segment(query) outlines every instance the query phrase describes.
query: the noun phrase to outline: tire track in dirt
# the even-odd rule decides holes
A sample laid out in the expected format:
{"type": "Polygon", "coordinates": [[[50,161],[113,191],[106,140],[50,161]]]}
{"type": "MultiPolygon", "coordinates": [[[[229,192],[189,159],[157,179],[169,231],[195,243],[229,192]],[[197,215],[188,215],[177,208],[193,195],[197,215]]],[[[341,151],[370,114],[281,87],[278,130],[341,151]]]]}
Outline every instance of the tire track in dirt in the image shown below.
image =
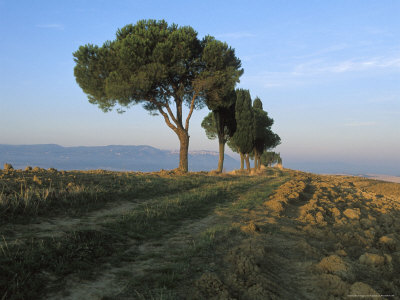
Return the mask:
{"type": "Polygon", "coordinates": [[[140,200],[136,199],[133,201],[118,201],[107,204],[105,208],[88,213],[83,216],[79,217],[38,218],[36,223],[26,225],[18,224],[9,224],[2,226],[2,231],[7,232],[13,232],[13,236],[5,236],[5,242],[16,241],[23,241],[32,237],[38,238],[53,237],[59,237],[64,235],[68,232],[76,230],[102,230],[102,223],[106,222],[107,219],[113,216],[123,214],[123,213],[133,209],[144,202],[140,202],[140,200]]]}
{"type": "MultiPolygon", "coordinates": [[[[19,243],[24,241],[33,237],[37,238],[56,237],[60,237],[71,231],[80,230],[102,230],[104,223],[116,216],[120,216],[135,209],[139,205],[156,201],[161,197],[165,197],[166,195],[160,195],[160,196],[147,199],[140,199],[134,198],[131,200],[119,200],[111,202],[105,204],[105,207],[97,210],[95,210],[78,217],[38,217],[34,223],[26,224],[8,224],[0,226],[2,238],[0,241],[0,246],[6,243],[19,243]]],[[[196,187],[185,191],[189,193],[193,190],[200,188],[196,187]]],[[[182,191],[174,193],[175,194],[182,193],[182,191]]],[[[167,196],[171,196],[174,194],[171,194],[167,196]]]]}
{"type": "MultiPolygon", "coordinates": [[[[164,267],[168,267],[171,262],[180,258],[183,249],[192,247],[195,235],[218,223],[218,216],[212,215],[195,221],[186,222],[179,228],[161,240],[140,242],[131,240],[130,248],[126,250],[126,254],[134,253],[136,257],[135,261],[116,267],[110,263],[103,266],[101,274],[93,280],[80,281],[73,275],[69,277],[63,292],[51,295],[46,299],[53,300],[63,299],[68,300],[80,299],[95,300],[104,299],[108,297],[112,299],[148,299],[138,291],[129,296],[120,296],[135,278],[144,278],[164,267]],[[121,278],[120,274],[125,274],[121,278]]],[[[140,285],[137,290],[140,290],[140,285]]]]}
{"type": "MultiPolygon", "coordinates": [[[[211,227],[221,224],[221,217],[213,213],[201,219],[183,221],[180,226],[161,239],[155,240],[143,241],[129,240],[130,247],[124,252],[128,255],[135,254],[135,260],[116,267],[111,264],[107,264],[103,265],[101,274],[92,280],[81,281],[73,275],[69,276],[64,291],[50,295],[48,299],[102,299],[105,297],[110,297],[117,300],[130,281],[140,277],[145,278],[147,274],[152,274],[164,266],[168,266],[172,261],[180,259],[184,250],[193,247],[193,242],[197,236],[211,227]],[[120,277],[122,273],[131,275],[129,281],[120,277]]],[[[124,296],[123,299],[146,299],[146,296],[142,295],[137,290],[136,295],[124,296]]],[[[264,180],[257,185],[265,184],[264,180]]]]}
{"type": "MultiPolygon", "coordinates": [[[[64,290],[68,291],[68,295],[61,293],[51,295],[49,299],[102,299],[106,297],[113,299],[143,299],[148,299],[149,295],[145,295],[141,294],[140,287],[134,292],[137,294],[127,296],[123,290],[133,282],[137,278],[140,283],[140,278],[144,278],[159,271],[160,268],[166,267],[178,260],[182,259],[183,253],[193,248],[196,239],[210,228],[215,226],[219,226],[227,220],[223,221],[224,217],[217,213],[212,213],[207,216],[196,220],[186,220],[177,228],[161,239],[145,241],[138,241],[130,240],[131,246],[126,252],[127,255],[134,253],[135,257],[134,261],[126,263],[122,266],[116,267],[110,264],[105,264],[101,275],[90,281],[81,282],[72,276],[67,280],[67,284],[64,290]],[[125,274],[123,277],[120,276],[121,272],[125,274]],[[128,281],[126,274],[130,274],[128,281]]],[[[193,281],[188,282],[185,278],[182,283],[172,298],[167,299],[192,299],[195,294],[193,288],[193,281]]],[[[189,268],[201,264],[203,259],[194,256],[189,268]]],[[[267,177],[255,186],[251,186],[252,189],[270,182],[271,178],[267,177]]],[[[241,193],[238,197],[244,196],[241,193]]],[[[215,266],[215,262],[210,263],[215,266]]]]}

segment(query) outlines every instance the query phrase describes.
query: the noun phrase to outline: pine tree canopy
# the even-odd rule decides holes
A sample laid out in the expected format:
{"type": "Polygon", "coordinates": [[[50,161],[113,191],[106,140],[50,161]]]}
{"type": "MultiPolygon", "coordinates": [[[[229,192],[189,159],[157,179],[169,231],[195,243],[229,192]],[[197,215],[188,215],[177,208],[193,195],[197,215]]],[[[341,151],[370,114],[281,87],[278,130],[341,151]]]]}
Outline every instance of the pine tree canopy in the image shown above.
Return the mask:
{"type": "Polygon", "coordinates": [[[214,117],[212,112],[210,112],[203,120],[201,124],[201,126],[205,131],[207,138],[212,140],[217,138],[217,128],[214,117]]]}
{"type": "MultiPolygon", "coordinates": [[[[236,58],[234,50],[227,45],[210,36],[206,36],[203,40],[199,40],[196,31],[189,26],[179,27],[175,24],[169,25],[163,20],[142,20],[133,25],[127,25],[117,31],[115,40],[106,42],[101,46],[89,44],[82,46],[73,54],[75,63],[74,73],[77,83],[88,96],[90,103],[95,104],[104,111],[109,111],[116,106],[121,113],[124,109],[136,104],[140,104],[152,114],[161,114],[168,126],[177,134],[180,141],[180,169],[187,172],[187,154],[189,142],[189,121],[194,110],[202,107],[206,104],[212,106],[216,103],[220,106],[221,101],[225,103],[225,97],[235,86],[243,72],[240,60],[236,58]],[[183,105],[187,105],[189,109],[187,116],[183,116],[183,105]]],[[[229,107],[229,103],[223,106],[229,107]]]]}
{"type": "Polygon", "coordinates": [[[204,67],[200,60],[201,56],[202,46],[193,27],[179,27],[174,24],[169,26],[165,21],[143,20],[134,25],[128,25],[117,31],[116,40],[105,42],[102,47],[89,44],[81,47],[74,54],[76,64],[74,74],[79,85],[88,96],[91,103],[96,104],[105,111],[109,110],[117,104],[123,107],[142,102],[147,110],[156,111],[169,105],[172,98],[191,104],[192,97],[197,93],[196,106],[201,105],[203,100],[200,91],[196,90],[196,84],[204,67]]]}
{"type": "Polygon", "coordinates": [[[208,108],[213,111],[220,109],[221,107],[226,108],[230,107],[236,100],[234,88],[240,77],[243,73],[243,69],[240,69],[241,65],[241,61],[235,56],[235,51],[225,43],[221,42],[210,36],[206,36],[204,40],[205,45],[202,55],[202,60],[205,64],[206,69],[203,73],[205,91],[206,103],[208,108]]]}

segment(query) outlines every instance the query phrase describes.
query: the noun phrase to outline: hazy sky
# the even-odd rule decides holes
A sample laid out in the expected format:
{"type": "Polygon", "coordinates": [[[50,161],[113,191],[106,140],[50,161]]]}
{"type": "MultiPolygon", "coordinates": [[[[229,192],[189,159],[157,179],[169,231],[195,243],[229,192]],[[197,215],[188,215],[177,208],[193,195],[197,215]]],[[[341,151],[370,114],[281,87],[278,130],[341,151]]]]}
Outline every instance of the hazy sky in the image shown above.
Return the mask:
{"type": "MultiPolygon", "coordinates": [[[[275,120],[274,130],[282,137],[282,144],[278,148],[287,166],[303,168],[313,163],[352,164],[365,167],[370,172],[400,173],[400,4],[399,0],[291,1],[142,1],[93,1],[38,1],[0,0],[0,144],[24,144],[55,143],[66,146],[123,144],[128,145],[148,144],[163,149],[178,149],[178,138],[165,124],[161,117],[152,117],[138,105],[123,115],[113,112],[105,114],[95,106],[88,103],[87,98],[76,83],[73,74],[74,64],[72,54],[81,45],[88,43],[101,44],[105,41],[114,39],[117,29],[141,19],[162,19],[182,25],[189,25],[198,31],[200,38],[209,34],[232,45],[242,62],[245,72],[241,79],[240,87],[249,89],[253,97],[258,96],[263,100],[264,107],[275,120]]],[[[199,124],[208,111],[204,109],[194,113],[191,122],[190,150],[217,150],[217,142],[208,140],[199,124]]]]}

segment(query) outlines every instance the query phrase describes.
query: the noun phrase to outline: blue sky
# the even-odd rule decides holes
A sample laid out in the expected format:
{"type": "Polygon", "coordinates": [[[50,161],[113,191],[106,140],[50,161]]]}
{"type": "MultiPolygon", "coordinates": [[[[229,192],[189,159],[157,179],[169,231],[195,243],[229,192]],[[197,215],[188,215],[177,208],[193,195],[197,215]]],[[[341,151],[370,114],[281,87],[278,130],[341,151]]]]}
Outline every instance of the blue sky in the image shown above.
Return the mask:
{"type": "MultiPolygon", "coordinates": [[[[249,89],[253,97],[258,96],[263,100],[264,107],[275,120],[274,130],[282,137],[282,144],[278,148],[287,167],[320,172],[359,172],[400,174],[400,0],[304,1],[113,1],[36,1],[0,0],[0,144],[24,144],[55,143],[66,146],[123,144],[128,145],[148,144],[163,149],[178,149],[178,139],[161,118],[148,115],[139,105],[122,115],[115,112],[105,114],[89,103],[74,79],[72,54],[81,45],[88,43],[101,44],[105,41],[114,39],[117,29],[141,19],[162,19],[182,25],[189,25],[198,31],[200,38],[208,34],[226,42],[234,48],[243,65],[245,72],[241,79],[240,87],[249,89]]],[[[190,150],[217,150],[217,143],[207,139],[199,124],[208,111],[204,109],[195,112],[191,121],[190,150]]]]}

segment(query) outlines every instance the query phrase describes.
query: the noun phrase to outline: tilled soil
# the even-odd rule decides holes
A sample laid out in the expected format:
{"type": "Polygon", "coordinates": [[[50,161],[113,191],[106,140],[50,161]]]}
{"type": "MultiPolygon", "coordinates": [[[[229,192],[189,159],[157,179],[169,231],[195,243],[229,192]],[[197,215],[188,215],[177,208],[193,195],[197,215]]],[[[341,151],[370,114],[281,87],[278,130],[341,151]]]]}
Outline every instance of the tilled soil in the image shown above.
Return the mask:
{"type": "Polygon", "coordinates": [[[233,248],[226,251],[218,271],[204,274],[196,281],[197,293],[193,298],[212,299],[349,299],[378,299],[384,297],[394,299],[400,299],[400,198],[397,184],[385,183],[351,177],[325,176],[297,173],[294,179],[281,186],[270,198],[265,201],[263,207],[249,212],[244,212],[242,230],[248,233],[249,237],[233,248]]]}

